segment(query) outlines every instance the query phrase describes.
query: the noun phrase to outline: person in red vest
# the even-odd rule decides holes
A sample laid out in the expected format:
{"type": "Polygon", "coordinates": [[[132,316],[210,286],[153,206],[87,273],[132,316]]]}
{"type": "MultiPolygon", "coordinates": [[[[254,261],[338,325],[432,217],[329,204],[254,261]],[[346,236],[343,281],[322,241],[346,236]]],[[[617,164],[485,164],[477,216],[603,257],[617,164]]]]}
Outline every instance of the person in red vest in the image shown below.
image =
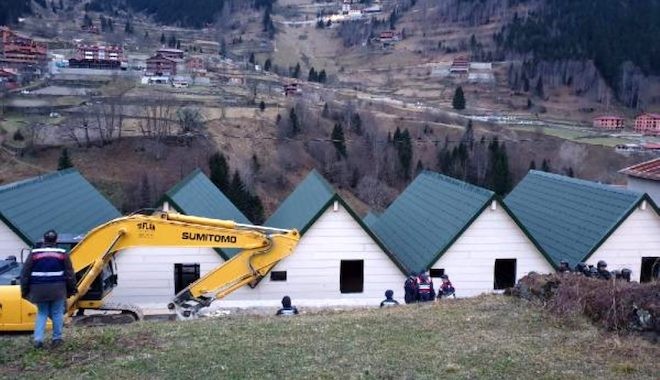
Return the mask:
{"type": "Polygon", "coordinates": [[[435,298],[435,292],[433,287],[433,283],[429,276],[425,272],[421,272],[417,279],[417,285],[419,297],[419,302],[424,302],[433,301],[435,298]]]}
{"type": "Polygon", "coordinates": [[[47,321],[50,317],[53,325],[52,347],[56,347],[62,344],[62,334],[67,298],[76,293],[76,283],[72,263],[65,250],[56,247],[57,233],[53,230],[49,230],[44,235],[44,242],[41,247],[33,249],[26,259],[21,274],[21,296],[36,305],[38,309],[34,332],[34,348],[43,348],[43,344],[47,321]]]}

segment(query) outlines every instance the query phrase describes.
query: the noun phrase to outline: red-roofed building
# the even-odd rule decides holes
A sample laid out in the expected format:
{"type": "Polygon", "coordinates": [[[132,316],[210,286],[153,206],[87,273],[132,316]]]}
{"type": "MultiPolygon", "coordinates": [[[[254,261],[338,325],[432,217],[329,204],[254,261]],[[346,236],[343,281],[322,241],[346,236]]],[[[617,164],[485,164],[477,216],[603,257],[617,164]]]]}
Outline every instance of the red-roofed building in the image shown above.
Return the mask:
{"type": "Polygon", "coordinates": [[[110,69],[119,69],[127,67],[127,61],[122,47],[117,45],[110,45],[106,46],[102,45],[78,45],[73,58],[69,59],[69,67],[74,68],[110,69]]]}
{"type": "Polygon", "coordinates": [[[651,135],[660,135],[660,114],[647,113],[641,115],[636,118],[635,123],[635,132],[651,135]]]}
{"type": "Polygon", "coordinates": [[[652,160],[640,163],[626,168],[619,171],[619,172],[628,176],[628,188],[637,191],[646,193],[653,199],[656,204],[660,204],[660,157],[652,160]]]}
{"type": "Polygon", "coordinates": [[[469,72],[470,61],[467,57],[463,56],[459,56],[454,59],[450,68],[450,73],[458,74],[463,75],[467,75],[469,72]]]}
{"type": "Polygon", "coordinates": [[[623,117],[615,116],[601,116],[593,119],[593,124],[594,128],[605,129],[610,130],[623,129],[625,126],[625,120],[623,117]]]}
{"type": "Polygon", "coordinates": [[[177,64],[181,63],[182,61],[178,59],[172,58],[158,54],[154,56],[147,59],[146,63],[147,67],[145,75],[148,76],[172,76],[177,75],[177,64]]]}
{"type": "Polygon", "coordinates": [[[36,67],[45,66],[47,59],[47,44],[37,42],[30,38],[18,34],[6,27],[0,27],[0,66],[15,68],[36,67]]]}
{"type": "Polygon", "coordinates": [[[168,58],[181,59],[185,58],[184,57],[185,52],[183,50],[170,48],[161,48],[156,51],[156,55],[161,55],[168,58]]]}

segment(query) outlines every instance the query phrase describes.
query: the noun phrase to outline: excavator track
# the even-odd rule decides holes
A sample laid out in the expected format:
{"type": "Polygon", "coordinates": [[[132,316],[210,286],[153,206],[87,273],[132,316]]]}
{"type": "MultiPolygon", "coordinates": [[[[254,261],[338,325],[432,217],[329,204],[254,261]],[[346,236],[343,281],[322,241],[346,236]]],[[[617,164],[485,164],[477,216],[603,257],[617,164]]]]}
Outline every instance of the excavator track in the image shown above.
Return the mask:
{"type": "Polygon", "coordinates": [[[125,324],[141,321],[145,318],[142,311],[137,305],[118,303],[105,303],[102,307],[93,309],[86,309],[94,312],[93,314],[85,315],[77,315],[73,317],[73,324],[77,326],[99,326],[125,324]]]}

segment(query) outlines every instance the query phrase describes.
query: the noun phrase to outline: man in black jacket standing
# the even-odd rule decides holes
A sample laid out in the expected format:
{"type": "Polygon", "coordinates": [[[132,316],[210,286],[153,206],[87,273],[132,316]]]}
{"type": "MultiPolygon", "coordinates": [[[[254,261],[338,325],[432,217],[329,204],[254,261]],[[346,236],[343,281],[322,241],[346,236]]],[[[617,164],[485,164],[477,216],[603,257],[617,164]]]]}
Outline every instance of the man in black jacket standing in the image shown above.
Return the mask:
{"type": "Polygon", "coordinates": [[[52,346],[56,347],[62,344],[62,333],[67,297],[76,293],[76,286],[75,275],[71,261],[65,250],[56,247],[57,234],[54,230],[50,230],[44,234],[44,242],[42,247],[33,249],[23,265],[21,276],[21,296],[36,305],[38,309],[34,332],[34,348],[43,348],[47,319],[51,319],[53,327],[52,346]]]}

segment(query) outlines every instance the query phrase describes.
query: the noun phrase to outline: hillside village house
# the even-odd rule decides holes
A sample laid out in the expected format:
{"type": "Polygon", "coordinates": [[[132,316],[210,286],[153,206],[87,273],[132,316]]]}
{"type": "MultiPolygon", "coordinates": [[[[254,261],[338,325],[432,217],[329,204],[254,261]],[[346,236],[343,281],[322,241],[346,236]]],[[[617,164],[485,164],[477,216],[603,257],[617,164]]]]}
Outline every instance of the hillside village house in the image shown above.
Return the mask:
{"type": "Polygon", "coordinates": [[[440,283],[438,277],[447,274],[456,288],[458,297],[472,296],[504,289],[512,286],[522,277],[533,271],[543,273],[555,272],[553,266],[543,251],[529,235],[516,218],[492,191],[486,190],[440,174],[426,171],[419,174],[416,178],[382,215],[367,215],[366,220],[371,228],[403,265],[407,272],[429,271],[437,287],[440,283]]]}
{"type": "Polygon", "coordinates": [[[625,126],[625,120],[623,117],[615,116],[601,116],[593,119],[593,126],[594,128],[610,130],[623,129],[625,126]]]}
{"type": "Polygon", "coordinates": [[[635,132],[650,135],[660,135],[660,114],[648,113],[636,117],[635,121],[635,126],[634,128],[635,132]]]}
{"type": "Polygon", "coordinates": [[[619,172],[627,176],[627,188],[634,191],[648,194],[655,203],[656,205],[660,204],[660,158],[655,159],[644,162],[622,169],[619,172]]]}
{"type": "Polygon", "coordinates": [[[599,260],[606,260],[609,270],[619,270],[626,268],[632,270],[632,280],[644,282],[649,280],[652,266],[660,256],[660,216],[657,207],[648,195],[597,183],[538,171],[530,171],[527,175],[505,199],[506,203],[533,237],[557,266],[561,260],[566,260],[573,268],[579,261],[595,266],[599,260]]]}
{"type": "Polygon", "coordinates": [[[244,288],[227,297],[221,304],[232,305],[231,301],[248,299],[260,301],[264,304],[278,305],[283,295],[290,295],[297,305],[379,305],[387,289],[393,290],[396,298],[403,300],[403,285],[405,275],[401,267],[387,249],[375,236],[343,199],[317,171],[313,169],[264,224],[271,227],[300,230],[301,239],[293,254],[276,265],[269,274],[253,289],[244,288]]]}
{"type": "Polygon", "coordinates": [[[151,57],[146,60],[146,66],[147,66],[145,74],[147,76],[164,76],[168,77],[177,75],[177,66],[183,62],[183,60],[162,55],[163,54],[156,54],[155,56],[151,57]]]}
{"type": "MultiPolygon", "coordinates": [[[[174,296],[183,288],[236,254],[238,250],[202,248],[162,247],[142,247],[128,249],[117,254],[116,260],[119,276],[118,285],[110,296],[112,301],[135,304],[147,309],[164,309],[174,296]]],[[[197,169],[168,191],[163,197],[160,203],[163,208],[183,214],[219,219],[233,220],[240,223],[251,223],[208,178],[201,170],[197,169]]]]}
{"type": "Polygon", "coordinates": [[[20,260],[21,252],[30,248],[41,239],[46,230],[54,229],[60,234],[84,235],[92,229],[108,221],[121,216],[114,206],[74,169],[68,169],[0,186],[0,258],[15,256],[20,260]]]}

